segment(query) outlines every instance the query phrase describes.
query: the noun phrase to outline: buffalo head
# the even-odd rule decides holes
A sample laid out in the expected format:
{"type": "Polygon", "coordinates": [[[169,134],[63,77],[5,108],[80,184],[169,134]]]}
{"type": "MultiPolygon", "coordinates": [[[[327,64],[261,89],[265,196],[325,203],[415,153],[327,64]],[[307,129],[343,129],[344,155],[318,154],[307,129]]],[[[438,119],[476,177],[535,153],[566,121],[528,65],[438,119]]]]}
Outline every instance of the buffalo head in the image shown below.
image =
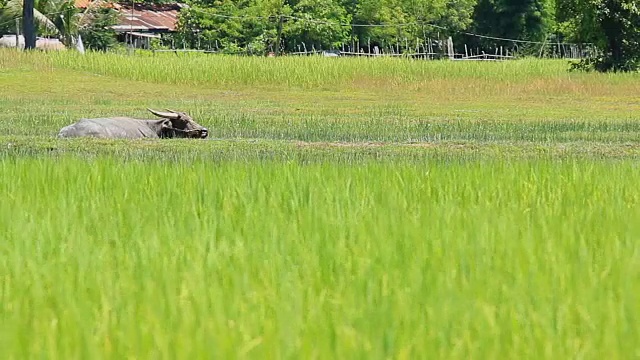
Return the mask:
{"type": "Polygon", "coordinates": [[[208,135],[208,129],[195,122],[190,116],[183,112],[179,112],[167,109],[167,111],[163,112],[150,109],[146,109],[157,116],[168,120],[163,125],[162,133],[166,137],[199,138],[206,138],[208,135]]]}

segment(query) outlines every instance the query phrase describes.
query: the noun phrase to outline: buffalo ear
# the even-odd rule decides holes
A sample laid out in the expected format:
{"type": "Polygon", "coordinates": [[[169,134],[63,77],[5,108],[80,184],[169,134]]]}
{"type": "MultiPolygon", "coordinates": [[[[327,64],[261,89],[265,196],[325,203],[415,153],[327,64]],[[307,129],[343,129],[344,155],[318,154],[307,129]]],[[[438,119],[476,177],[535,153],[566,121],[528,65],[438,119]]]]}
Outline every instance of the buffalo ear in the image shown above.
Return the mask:
{"type": "Polygon", "coordinates": [[[162,123],[160,131],[160,137],[163,138],[172,138],[176,135],[175,134],[171,125],[171,122],[167,120],[162,123]]]}

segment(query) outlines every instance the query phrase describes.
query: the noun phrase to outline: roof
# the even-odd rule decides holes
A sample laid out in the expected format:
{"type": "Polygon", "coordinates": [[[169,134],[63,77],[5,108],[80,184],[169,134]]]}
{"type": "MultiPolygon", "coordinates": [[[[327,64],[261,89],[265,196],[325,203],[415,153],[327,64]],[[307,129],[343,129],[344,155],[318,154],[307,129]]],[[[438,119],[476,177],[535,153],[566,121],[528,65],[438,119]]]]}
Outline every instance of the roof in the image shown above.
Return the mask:
{"type": "Polygon", "coordinates": [[[75,7],[78,8],[82,9],[86,9],[90,6],[95,6],[95,5],[112,8],[118,5],[109,0],[74,0],[75,7]]]}
{"type": "Polygon", "coordinates": [[[87,8],[88,6],[92,1],[90,0],[75,0],[75,7],[78,8],[87,8]]]}
{"type": "Polygon", "coordinates": [[[178,12],[187,5],[179,3],[165,4],[141,3],[135,5],[132,13],[131,4],[112,2],[108,0],[74,0],[76,8],[85,9],[93,5],[104,6],[113,8],[120,13],[118,24],[111,27],[118,32],[129,32],[133,31],[148,32],[171,32],[176,30],[178,12]]]}
{"type": "MultiPolygon", "coordinates": [[[[114,7],[120,12],[119,23],[112,27],[117,31],[169,32],[176,30],[178,12],[186,5],[178,4],[135,4],[133,11],[130,5],[120,4],[114,7]]],[[[87,1],[85,0],[76,0],[79,1],[87,1]]]]}

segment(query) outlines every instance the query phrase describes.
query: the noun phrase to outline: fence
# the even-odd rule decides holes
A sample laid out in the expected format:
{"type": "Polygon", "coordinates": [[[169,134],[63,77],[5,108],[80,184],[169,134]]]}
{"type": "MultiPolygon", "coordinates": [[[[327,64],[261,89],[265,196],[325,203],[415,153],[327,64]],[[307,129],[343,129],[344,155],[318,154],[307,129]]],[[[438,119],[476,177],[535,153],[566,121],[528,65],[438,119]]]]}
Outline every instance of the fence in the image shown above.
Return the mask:
{"type": "MultiPolygon", "coordinates": [[[[407,46],[408,41],[405,41],[405,46],[400,46],[399,42],[386,47],[373,46],[369,43],[363,46],[359,43],[347,45],[343,44],[340,49],[323,50],[313,47],[308,51],[304,45],[296,51],[288,53],[288,55],[303,56],[313,55],[359,57],[377,57],[381,56],[392,57],[401,57],[430,60],[447,58],[451,60],[492,61],[510,60],[519,57],[518,46],[496,46],[483,49],[479,47],[473,48],[464,44],[464,52],[457,52],[451,37],[439,40],[426,39],[423,43],[418,38],[414,46],[407,46]]],[[[579,59],[593,57],[596,53],[596,49],[592,46],[581,44],[553,43],[536,43],[539,47],[533,55],[542,58],[554,58],[579,59]]]]}
{"type": "MultiPolygon", "coordinates": [[[[410,40],[405,38],[389,44],[375,45],[369,40],[365,43],[361,43],[357,39],[348,44],[344,43],[336,48],[323,49],[303,43],[293,44],[293,51],[285,51],[284,44],[280,43],[280,53],[285,55],[298,56],[309,56],[314,55],[352,57],[400,57],[429,60],[446,58],[453,60],[488,61],[497,61],[514,59],[523,55],[547,58],[581,59],[593,57],[597,54],[597,49],[591,44],[582,44],[551,42],[538,42],[513,39],[494,38],[482,36],[494,42],[494,46],[470,46],[466,44],[456,47],[452,38],[440,39],[427,38],[410,40]],[[523,52],[523,45],[529,48],[527,52],[523,52]]],[[[205,41],[198,41],[196,46],[201,52],[214,53],[222,52],[225,50],[218,47],[218,42],[207,45],[205,41]]],[[[239,53],[245,55],[258,55],[262,53],[246,48],[239,53]]],[[[172,41],[170,51],[180,51],[172,41]]],[[[272,55],[276,55],[276,51],[271,45],[268,52],[272,55]]],[[[482,35],[470,34],[477,37],[482,35]]],[[[182,49],[187,49],[183,44],[182,49]]]]}
{"type": "MultiPolygon", "coordinates": [[[[360,39],[355,39],[351,42],[341,44],[335,48],[323,48],[303,43],[293,44],[293,50],[289,42],[289,51],[285,51],[284,43],[281,38],[276,50],[274,44],[268,45],[268,52],[272,55],[283,54],[297,56],[319,55],[334,56],[376,57],[380,56],[401,57],[424,59],[439,59],[446,58],[454,60],[490,61],[512,59],[524,55],[545,58],[557,58],[578,59],[592,57],[597,54],[597,49],[591,44],[562,43],[557,41],[551,43],[548,38],[543,41],[535,41],[494,37],[462,31],[451,31],[444,27],[427,23],[367,24],[341,23],[336,21],[305,18],[287,15],[282,15],[267,17],[243,15],[235,16],[220,14],[208,14],[208,15],[225,19],[240,19],[276,23],[280,26],[283,21],[301,21],[313,24],[319,24],[353,28],[364,27],[389,28],[423,27],[424,38],[409,39],[405,38],[401,39],[397,38],[395,42],[386,44],[372,44],[370,39],[365,43],[360,43],[360,39]],[[457,42],[455,47],[451,37],[434,39],[428,38],[424,31],[425,27],[447,34],[454,34],[457,42]],[[473,41],[459,41],[465,37],[473,41]],[[491,47],[486,43],[495,43],[491,47]],[[467,44],[476,44],[472,46],[467,44]]],[[[215,41],[215,50],[211,43],[207,48],[206,41],[201,40],[198,29],[193,31],[197,36],[197,49],[206,49],[210,52],[226,51],[217,47],[219,42],[215,41]]],[[[236,50],[246,55],[254,55],[261,54],[248,47],[246,49],[236,50]]],[[[171,47],[175,48],[172,41],[171,47]]]]}

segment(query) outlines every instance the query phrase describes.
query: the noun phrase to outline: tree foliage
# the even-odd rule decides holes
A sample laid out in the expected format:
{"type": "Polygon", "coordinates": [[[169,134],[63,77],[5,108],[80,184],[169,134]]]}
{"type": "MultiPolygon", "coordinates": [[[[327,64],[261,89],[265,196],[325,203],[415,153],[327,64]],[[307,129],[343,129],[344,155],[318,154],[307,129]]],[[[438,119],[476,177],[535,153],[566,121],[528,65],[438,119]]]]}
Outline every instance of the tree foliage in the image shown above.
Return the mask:
{"type": "Polygon", "coordinates": [[[115,32],[110,26],[117,24],[117,12],[111,8],[105,7],[94,7],[86,11],[84,15],[85,19],[84,20],[85,25],[80,30],[80,34],[83,40],[84,46],[89,49],[99,51],[105,51],[115,46],[116,44],[116,36],[115,32]]]}
{"type": "Polygon", "coordinates": [[[573,41],[593,42],[601,49],[602,55],[595,59],[587,59],[578,64],[578,68],[593,69],[600,71],[630,71],[637,70],[640,66],[640,6],[636,0],[563,0],[558,8],[557,17],[560,25],[560,29],[567,38],[573,41]]]}
{"type": "MultiPolygon", "coordinates": [[[[478,0],[473,16],[471,31],[475,33],[498,38],[526,40],[536,42],[543,42],[549,38],[555,25],[555,9],[556,1],[552,0],[478,0]]],[[[497,43],[492,39],[476,37],[467,40],[471,46],[490,46],[497,43]]],[[[537,49],[525,47],[521,52],[528,53],[537,49]]]]}
{"type": "MultiPolygon", "coordinates": [[[[608,71],[625,71],[637,69],[640,65],[640,5],[637,0],[187,0],[189,7],[180,11],[177,35],[173,38],[173,46],[180,47],[211,48],[227,53],[264,54],[279,50],[288,52],[314,49],[334,49],[346,45],[352,47],[357,44],[361,49],[377,47],[387,50],[412,51],[417,43],[426,44],[428,39],[441,40],[453,36],[460,52],[464,45],[486,49],[500,45],[516,46],[520,54],[537,54],[550,42],[593,43],[600,49],[601,56],[581,62],[577,67],[608,71]],[[530,45],[512,41],[499,39],[515,39],[528,41],[530,45]]],[[[113,44],[113,33],[107,29],[113,21],[106,12],[89,16],[80,15],[72,0],[35,0],[38,34],[59,36],[68,45],[78,32],[82,33],[90,48],[105,50],[113,44]],[[82,19],[88,19],[89,23],[82,23],[82,19]]],[[[0,31],[12,33],[15,25],[11,20],[20,13],[22,0],[0,0],[0,31]]],[[[165,3],[173,0],[134,0],[136,2],[165,3]]]]}
{"type": "MultiPolygon", "coordinates": [[[[72,44],[74,37],[78,32],[78,24],[80,17],[80,10],[75,5],[73,0],[35,0],[34,5],[34,18],[37,34],[45,36],[55,36],[60,37],[64,44],[68,46],[72,44]]],[[[23,4],[23,0],[7,0],[2,10],[2,20],[20,18],[22,14],[23,4]]]]}
{"type": "Polygon", "coordinates": [[[346,43],[357,43],[383,47],[410,41],[414,44],[416,39],[425,39],[438,33],[443,35],[467,28],[471,22],[471,17],[476,0],[459,0],[452,2],[440,0],[234,0],[195,0],[190,3],[191,8],[181,12],[179,27],[182,39],[192,46],[198,43],[216,47],[228,52],[255,51],[274,51],[277,45],[287,51],[316,48],[331,49],[346,43]],[[279,28],[281,32],[281,41],[276,45],[279,28]],[[377,24],[395,25],[386,27],[372,26],[377,24]]]}

